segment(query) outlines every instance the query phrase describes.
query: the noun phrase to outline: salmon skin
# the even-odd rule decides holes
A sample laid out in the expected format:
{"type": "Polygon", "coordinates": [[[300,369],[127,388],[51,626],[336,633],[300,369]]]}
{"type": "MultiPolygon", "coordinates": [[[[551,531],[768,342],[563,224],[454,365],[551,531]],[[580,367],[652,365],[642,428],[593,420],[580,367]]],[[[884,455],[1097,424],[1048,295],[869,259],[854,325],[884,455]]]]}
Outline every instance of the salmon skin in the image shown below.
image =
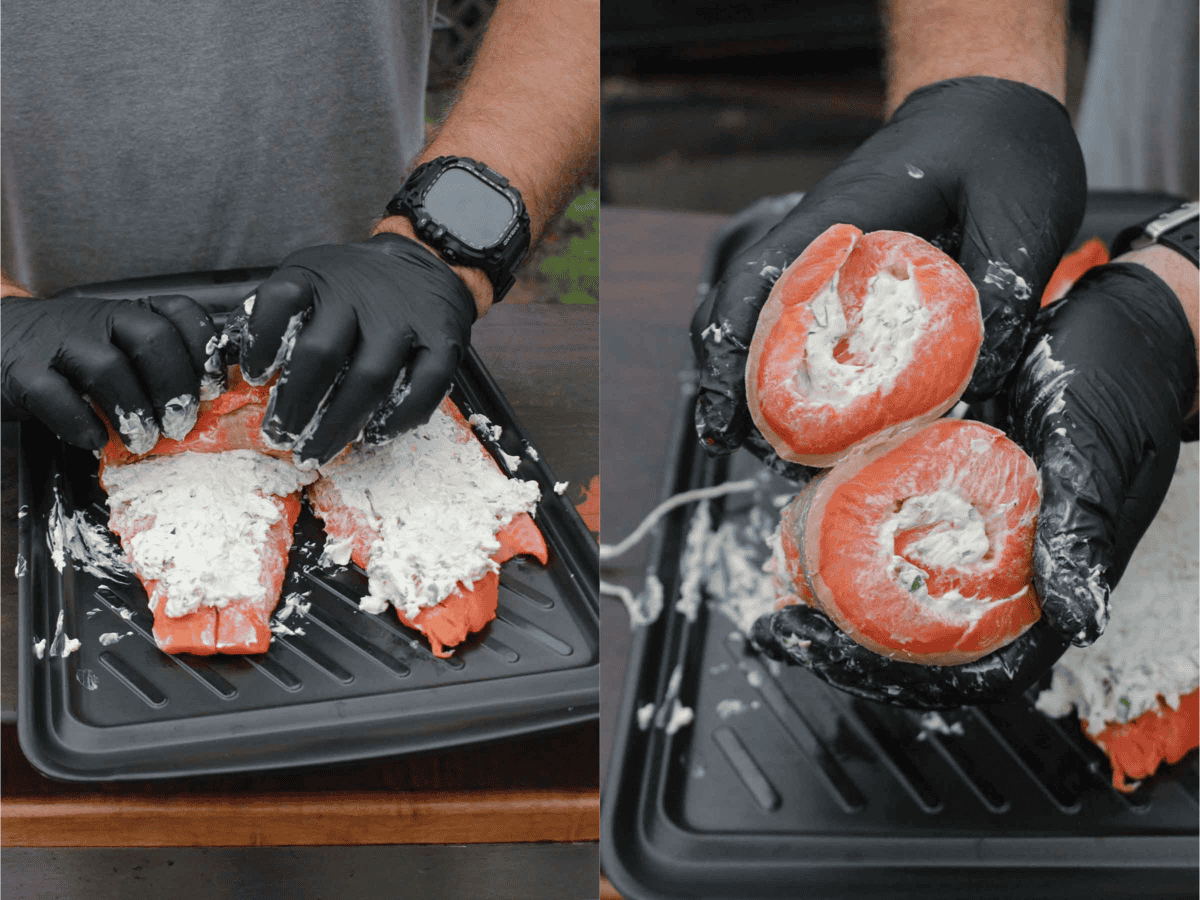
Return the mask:
{"type": "MultiPolygon", "coordinates": [[[[354,561],[367,569],[372,545],[380,536],[359,510],[343,505],[332,481],[291,465],[291,452],[275,450],[262,441],[261,425],[271,385],[251,386],[234,366],[229,373],[229,389],[216,399],[202,402],[196,426],[182,441],[161,438],[149,454],[133,456],[110,426],[110,441],[101,453],[100,482],[110,496],[110,528],[119,536],[145,588],[153,614],[156,644],[167,653],[250,654],[265,652],[271,640],[270,619],[281,593],[294,525],[300,510],[300,489],[307,483],[313,510],[324,519],[329,540],[350,542],[354,561]],[[205,465],[196,455],[221,459],[222,472],[205,477],[217,488],[236,467],[259,466],[259,483],[248,482],[242,497],[259,512],[253,528],[238,536],[239,545],[253,544],[253,559],[244,562],[248,569],[257,569],[257,579],[242,596],[214,597],[181,613],[179,598],[172,602],[172,581],[178,573],[171,563],[138,563],[132,548],[146,541],[159,516],[141,514],[134,476],[141,474],[169,479],[173,484],[195,482],[197,477],[187,474],[205,465]],[[273,495],[263,484],[286,485],[290,477],[295,483],[292,489],[273,495]],[[171,472],[161,469],[170,458],[171,472]]],[[[436,655],[444,656],[470,633],[480,630],[496,615],[499,578],[492,572],[469,585],[458,584],[440,603],[400,620],[426,634],[436,655]]],[[[548,549],[530,515],[522,513],[496,525],[497,548],[490,558],[497,565],[522,552],[547,563],[548,549]]],[[[440,408],[456,422],[459,440],[500,471],[448,397],[440,408]]],[[[180,507],[195,505],[191,495],[178,503],[180,507]]],[[[204,517],[194,517],[184,528],[203,523],[204,517]]]]}
{"type": "MultiPolygon", "coordinates": [[[[327,556],[333,546],[368,573],[372,588],[362,608],[380,612],[388,601],[394,606],[401,622],[425,634],[435,655],[445,657],[470,634],[482,630],[495,616],[498,603],[498,566],[517,554],[532,555],[545,565],[549,557],[546,542],[527,511],[495,518],[487,529],[498,545],[490,554],[490,567],[473,579],[461,579],[441,585],[434,602],[412,602],[412,592],[429,586],[409,568],[399,576],[381,566],[380,559],[395,553],[404,533],[402,520],[411,510],[390,513],[378,495],[353,504],[348,498],[362,493],[354,484],[361,468],[380,464],[378,459],[353,452],[322,468],[322,477],[309,490],[310,506],[323,521],[327,535],[327,556]]],[[[445,418],[432,420],[431,425],[448,424],[452,443],[462,448],[445,455],[461,453],[459,469],[473,462],[496,478],[507,479],[452,402],[447,397],[437,411],[445,418]]],[[[419,429],[397,440],[411,442],[417,447],[430,436],[419,429]]],[[[435,476],[424,480],[422,490],[436,493],[441,489],[435,476]]],[[[454,498],[448,494],[433,501],[452,509],[454,498]]],[[[537,487],[527,483],[532,494],[537,487]]]]}
{"type": "Polygon", "coordinates": [[[754,423],[781,459],[826,468],[856,449],[883,441],[905,428],[935,420],[955,404],[967,387],[982,343],[983,327],[977,291],[963,270],[946,254],[914,235],[891,231],[864,233],[852,225],[834,225],[817,238],[778,278],[760,314],[749,352],[746,373],[747,401],[754,423]]]}
{"type": "Polygon", "coordinates": [[[1032,552],[1040,500],[1039,481],[1033,462],[999,430],[977,422],[943,419],[857,454],[818,477],[783,511],[780,540],[796,600],[824,611],[852,640],[885,657],[927,665],[952,665],[977,660],[1021,635],[1040,617],[1040,604],[1032,584],[1032,552]]]}

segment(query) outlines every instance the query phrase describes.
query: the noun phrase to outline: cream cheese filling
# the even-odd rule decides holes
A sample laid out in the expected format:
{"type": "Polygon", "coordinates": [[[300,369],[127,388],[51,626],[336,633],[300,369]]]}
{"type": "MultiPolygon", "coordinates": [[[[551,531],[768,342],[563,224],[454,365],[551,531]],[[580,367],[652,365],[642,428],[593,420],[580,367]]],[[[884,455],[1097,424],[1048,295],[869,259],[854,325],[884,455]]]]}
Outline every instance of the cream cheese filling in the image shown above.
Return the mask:
{"type": "Polygon", "coordinates": [[[842,407],[891,383],[911,361],[915,344],[932,315],[922,303],[910,267],[906,278],[899,278],[885,269],[870,279],[859,316],[848,322],[838,291],[839,271],[808,305],[814,317],[805,343],[805,357],[795,376],[797,389],[809,404],[842,407]],[[835,358],[835,350],[848,334],[847,351],[858,363],[843,363],[835,358]]]}
{"type": "Polygon", "coordinates": [[[1094,736],[1110,724],[1130,722],[1149,710],[1157,709],[1160,695],[1171,708],[1177,708],[1180,697],[1200,687],[1200,648],[1195,637],[1200,627],[1200,560],[1195,549],[1200,542],[1200,511],[1195,500],[1200,489],[1200,449],[1195,443],[1182,445],[1174,479],[1154,520],[1138,545],[1110,600],[1110,618],[1105,632],[1089,647],[1069,647],[1054,667],[1052,686],[1038,696],[1036,707],[1051,716],[1064,716],[1074,707],[1094,736]]]}
{"type": "Polygon", "coordinates": [[[991,599],[966,596],[954,589],[937,595],[929,593],[928,580],[931,571],[951,567],[967,567],[984,559],[990,547],[983,516],[970,502],[950,488],[941,488],[929,494],[911,496],[903,501],[899,510],[882,523],[877,534],[879,549],[885,560],[887,576],[896,586],[908,593],[936,618],[976,621],[993,605],[1019,597],[1029,589],[1023,588],[1011,597],[991,599]],[[932,526],[929,531],[908,548],[908,558],[895,553],[895,539],[897,533],[924,526],[932,526]]]}
{"type": "Polygon", "coordinates": [[[124,543],[140,578],[159,581],[167,598],[164,610],[168,617],[181,617],[203,606],[223,607],[236,598],[264,603],[267,589],[259,579],[262,555],[271,525],[281,516],[270,495],[285,496],[314,480],[317,474],[300,471],[287,462],[249,450],[234,450],[217,453],[184,453],[150,458],[131,465],[109,467],[105,473],[109,507],[131,521],[152,517],[153,524],[124,543]]]}
{"type": "Polygon", "coordinates": [[[475,441],[461,443],[462,429],[439,408],[427,424],[407,432],[384,446],[357,448],[321,468],[321,475],[333,481],[344,504],[360,511],[379,537],[371,547],[368,569],[369,592],[360,605],[365,611],[380,612],[391,602],[409,618],[447,598],[459,582],[468,586],[499,567],[490,557],[500,547],[497,532],[517,514],[534,510],[541,493],[537,483],[505,477],[475,441]]]}

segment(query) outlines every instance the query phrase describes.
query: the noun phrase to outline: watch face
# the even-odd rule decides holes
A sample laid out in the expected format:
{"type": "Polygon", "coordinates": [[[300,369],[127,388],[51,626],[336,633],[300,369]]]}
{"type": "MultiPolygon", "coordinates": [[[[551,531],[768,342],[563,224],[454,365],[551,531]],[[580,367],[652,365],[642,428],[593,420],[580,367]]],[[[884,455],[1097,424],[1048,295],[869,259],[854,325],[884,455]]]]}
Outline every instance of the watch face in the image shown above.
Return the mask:
{"type": "Polygon", "coordinates": [[[451,167],[441,174],[424,197],[424,206],[434,219],[465,244],[476,249],[483,249],[500,243],[514,219],[515,209],[508,197],[491,184],[463,168],[451,167]]]}

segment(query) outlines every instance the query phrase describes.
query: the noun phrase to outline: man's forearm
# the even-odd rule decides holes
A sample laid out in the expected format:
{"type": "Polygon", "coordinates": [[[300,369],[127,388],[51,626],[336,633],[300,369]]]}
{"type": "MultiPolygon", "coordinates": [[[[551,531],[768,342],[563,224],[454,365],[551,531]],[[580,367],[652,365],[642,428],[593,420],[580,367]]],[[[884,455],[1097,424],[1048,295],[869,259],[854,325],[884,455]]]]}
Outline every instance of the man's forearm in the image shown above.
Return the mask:
{"type": "Polygon", "coordinates": [[[31,292],[12,278],[6,273],[0,271],[0,298],[13,296],[24,297],[32,297],[31,292]]]}
{"type": "MultiPolygon", "coordinates": [[[[500,0],[460,96],[441,128],[419,158],[418,163],[448,154],[478,159],[506,177],[521,192],[530,216],[532,237],[535,243],[597,149],[599,133],[599,0],[500,0]]],[[[476,296],[481,315],[490,303],[490,289],[481,301],[479,284],[482,274],[472,269],[463,277],[476,296]]],[[[393,230],[412,236],[407,221],[392,219],[383,220],[376,230],[393,230]]]]}
{"type": "Polygon", "coordinates": [[[1063,102],[1066,89],[1067,15],[1066,0],[994,0],[985,4],[975,0],[887,0],[884,4],[888,51],[887,116],[915,89],[948,78],[975,75],[985,75],[1022,82],[1043,90],[1063,102]]]}

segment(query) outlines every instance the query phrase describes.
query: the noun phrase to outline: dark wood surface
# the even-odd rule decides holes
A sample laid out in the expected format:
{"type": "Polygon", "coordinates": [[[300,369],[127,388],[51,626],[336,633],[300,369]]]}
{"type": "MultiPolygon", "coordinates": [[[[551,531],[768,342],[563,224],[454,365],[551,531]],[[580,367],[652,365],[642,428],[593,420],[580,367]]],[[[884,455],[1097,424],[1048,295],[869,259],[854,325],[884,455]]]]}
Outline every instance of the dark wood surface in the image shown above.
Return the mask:
{"type": "MultiPolygon", "coordinates": [[[[661,498],[669,430],[680,398],[680,375],[693,366],[687,331],[709,242],[726,217],[688,213],[655,212],[605,207],[601,215],[601,288],[604,319],[601,344],[602,392],[601,408],[602,539],[613,544],[628,535],[661,498]]],[[[605,779],[631,640],[629,619],[620,600],[604,595],[601,606],[601,780],[605,779]]],[[[601,567],[601,579],[640,591],[647,563],[646,543],[601,567]]]]}
{"type": "MultiPolygon", "coordinates": [[[[67,784],[44,778],[23,758],[13,723],[2,725],[0,807],[4,846],[147,846],[390,843],[458,843],[528,841],[586,841],[598,839],[598,730],[595,723],[483,746],[352,765],[239,776],[218,776],[158,782],[67,784]]],[[[570,482],[566,495],[578,504],[599,470],[598,307],[519,302],[497,306],[473,331],[473,342],[558,479],[570,482]]],[[[17,702],[16,585],[13,575],[16,547],[15,463],[7,448],[3,460],[3,520],[0,524],[0,669],[5,723],[14,722],[17,702]]]]}

